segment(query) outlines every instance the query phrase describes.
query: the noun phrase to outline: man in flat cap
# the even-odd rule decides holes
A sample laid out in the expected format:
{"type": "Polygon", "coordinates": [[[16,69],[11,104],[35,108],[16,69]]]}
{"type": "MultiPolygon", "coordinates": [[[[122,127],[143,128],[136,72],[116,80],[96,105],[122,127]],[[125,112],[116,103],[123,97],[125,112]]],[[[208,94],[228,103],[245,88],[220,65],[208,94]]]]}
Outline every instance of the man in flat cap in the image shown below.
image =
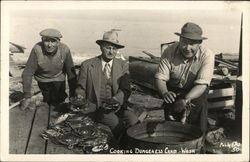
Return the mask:
{"type": "Polygon", "coordinates": [[[202,36],[202,30],[200,26],[194,23],[188,22],[182,28],[181,33],[174,33],[179,36],[180,36],[179,41],[167,47],[162,54],[157,73],[155,75],[156,81],[156,85],[158,89],[159,93],[165,101],[164,109],[165,115],[166,120],[172,120],[179,121],[183,123],[188,123],[199,126],[204,133],[206,131],[207,123],[207,89],[211,81],[213,75],[214,63],[214,55],[208,48],[203,46],[202,41],[208,38],[202,36]]]}
{"type": "Polygon", "coordinates": [[[24,109],[29,105],[31,96],[31,91],[32,79],[33,75],[38,84],[38,85],[42,93],[44,101],[51,105],[56,106],[64,101],[67,97],[65,90],[66,87],[65,82],[66,74],[68,79],[69,91],[69,95],[73,97],[74,93],[76,84],[76,76],[71,54],[70,50],[67,45],[59,41],[62,37],[61,33],[55,29],[46,29],[40,32],[42,41],[37,43],[32,49],[24,70],[22,74],[23,89],[25,100],[21,103],[21,108],[24,109]]]}
{"type": "Polygon", "coordinates": [[[100,47],[102,53],[98,56],[85,61],[81,65],[81,66],[77,83],[76,95],[80,98],[84,98],[88,100],[96,105],[96,110],[93,110],[95,115],[93,115],[97,122],[99,122],[109,127],[112,131],[115,137],[119,137],[122,132],[123,128],[130,126],[138,122],[136,115],[131,111],[126,108],[126,104],[129,97],[131,93],[130,85],[130,81],[128,67],[128,62],[115,58],[118,49],[125,47],[123,45],[119,44],[117,32],[113,31],[109,31],[104,33],[102,40],[97,40],[96,42],[100,47]]]}

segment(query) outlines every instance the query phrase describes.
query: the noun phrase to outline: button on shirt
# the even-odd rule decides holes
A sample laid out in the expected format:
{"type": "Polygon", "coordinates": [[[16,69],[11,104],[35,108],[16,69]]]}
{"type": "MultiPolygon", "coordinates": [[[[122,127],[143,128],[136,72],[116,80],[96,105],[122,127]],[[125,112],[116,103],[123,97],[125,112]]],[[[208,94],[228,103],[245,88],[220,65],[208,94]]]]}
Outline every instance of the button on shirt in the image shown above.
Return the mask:
{"type": "Polygon", "coordinates": [[[184,58],[181,54],[179,50],[179,42],[177,42],[172,45],[171,45],[166,49],[162,55],[157,72],[156,73],[154,77],[162,80],[167,81],[170,86],[175,87],[181,88],[188,89],[192,88],[194,85],[199,84],[205,84],[209,85],[211,81],[213,75],[214,65],[214,55],[211,50],[201,45],[200,45],[198,50],[195,56],[192,58],[188,60],[184,60],[184,58]]]}

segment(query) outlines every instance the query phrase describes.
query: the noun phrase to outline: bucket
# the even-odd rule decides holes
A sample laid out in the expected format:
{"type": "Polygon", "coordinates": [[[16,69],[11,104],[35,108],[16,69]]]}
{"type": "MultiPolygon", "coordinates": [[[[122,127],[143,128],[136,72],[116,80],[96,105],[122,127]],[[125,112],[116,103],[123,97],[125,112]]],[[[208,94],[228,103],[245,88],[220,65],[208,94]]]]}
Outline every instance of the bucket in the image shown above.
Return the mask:
{"type": "Polygon", "coordinates": [[[133,126],[127,129],[127,134],[128,138],[127,149],[131,149],[135,154],[155,154],[159,153],[166,154],[193,154],[200,153],[202,145],[202,131],[197,127],[187,124],[183,125],[182,123],[178,122],[165,121],[161,122],[159,121],[157,122],[144,122],[133,126]]]}

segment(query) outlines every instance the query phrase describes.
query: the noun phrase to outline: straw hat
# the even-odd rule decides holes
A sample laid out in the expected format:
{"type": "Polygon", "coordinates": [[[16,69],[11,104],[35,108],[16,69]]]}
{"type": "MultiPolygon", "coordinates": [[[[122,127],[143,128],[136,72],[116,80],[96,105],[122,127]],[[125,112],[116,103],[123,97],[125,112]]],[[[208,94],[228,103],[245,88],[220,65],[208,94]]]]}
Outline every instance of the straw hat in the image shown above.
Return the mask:
{"type": "Polygon", "coordinates": [[[118,48],[122,48],[126,47],[124,46],[120,44],[119,45],[118,37],[118,33],[114,31],[107,31],[109,32],[105,32],[103,36],[103,39],[102,40],[98,40],[95,42],[99,45],[100,45],[104,42],[110,43],[114,45],[118,48]]]}

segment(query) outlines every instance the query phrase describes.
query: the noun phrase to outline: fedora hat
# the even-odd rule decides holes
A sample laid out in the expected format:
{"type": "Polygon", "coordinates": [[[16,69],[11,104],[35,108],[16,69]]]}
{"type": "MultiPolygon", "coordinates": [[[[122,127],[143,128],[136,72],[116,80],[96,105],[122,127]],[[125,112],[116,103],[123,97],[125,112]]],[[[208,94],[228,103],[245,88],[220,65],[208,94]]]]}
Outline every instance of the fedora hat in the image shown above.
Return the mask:
{"type": "Polygon", "coordinates": [[[104,33],[103,38],[102,40],[98,40],[95,42],[99,45],[100,45],[105,42],[110,43],[114,45],[118,48],[122,48],[126,47],[124,46],[120,44],[119,45],[118,37],[118,33],[114,31],[108,31],[104,33]]]}
{"type": "Polygon", "coordinates": [[[201,27],[198,25],[194,23],[190,22],[189,22],[185,24],[184,24],[181,30],[181,33],[177,33],[177,31],[175,34],[181,37],[182,37],[193,40],[203,40],[207,39],[206,37],[202,37],[203,32],[202,31],[201,27]]]}

